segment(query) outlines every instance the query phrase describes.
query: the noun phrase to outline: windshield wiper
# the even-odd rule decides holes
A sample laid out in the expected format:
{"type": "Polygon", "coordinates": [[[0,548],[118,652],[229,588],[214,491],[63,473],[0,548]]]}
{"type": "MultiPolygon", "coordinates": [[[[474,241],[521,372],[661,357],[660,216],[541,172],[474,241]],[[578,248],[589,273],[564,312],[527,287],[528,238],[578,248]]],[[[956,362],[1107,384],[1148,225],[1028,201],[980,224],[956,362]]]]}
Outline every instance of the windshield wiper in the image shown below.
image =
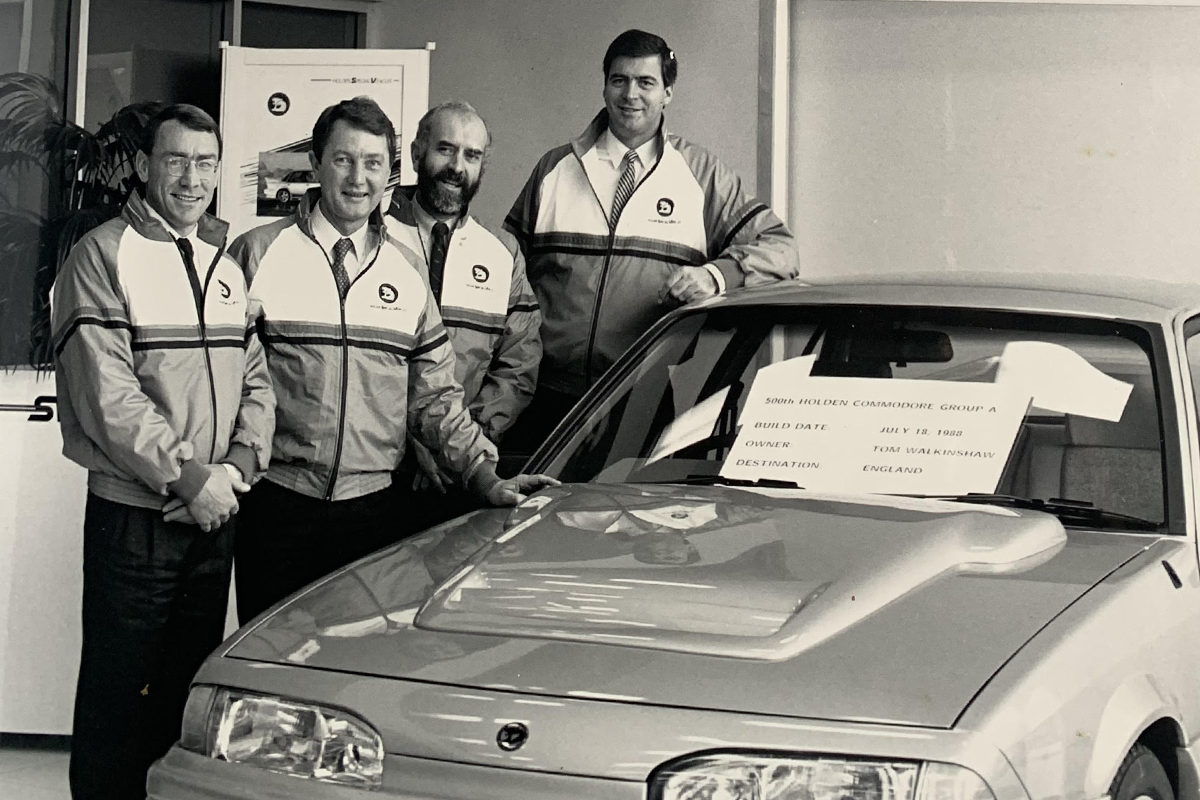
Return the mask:
{"type": "Polygon", "coordinates": [[[1041,511],[1053,514],[1065,520],[1080,521],[1106,527],[1124,527],[1136,530],[1158,530],[1161,524],[1142,518],[1096,507],[1091,502],[1061,498],[1053,498],[1046,500],[1002,494],[970,493],[961,495],[920,496],[926,499],[933,499],[967,503],[975,503],[1041,511]]]}
{"type": "Polygon", "coordinates": [[[668,483],[688,485],[720,485],[744,487],[804,489],[793,481],[764,478],[753,480],[727,477],[715,475],[692,474],[685,478],[662,481],[664,483],[668,483]]]}

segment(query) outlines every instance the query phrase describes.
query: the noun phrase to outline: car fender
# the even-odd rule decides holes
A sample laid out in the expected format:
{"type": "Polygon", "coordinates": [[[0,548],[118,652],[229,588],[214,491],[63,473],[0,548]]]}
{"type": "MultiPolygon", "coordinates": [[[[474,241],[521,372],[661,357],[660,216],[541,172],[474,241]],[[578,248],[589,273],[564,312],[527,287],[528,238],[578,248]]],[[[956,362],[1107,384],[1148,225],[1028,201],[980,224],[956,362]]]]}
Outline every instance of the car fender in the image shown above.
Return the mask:
{"type": "Polygon", "coordinates": [[[1125,755],[1146,729],[1159,719],[1168,718],[1173,721],[1178,732],[1183,730],[1174,701],[1160,687],[1154,676],[1146,674],[1127,677],[1111,695],[1102,712],[1085,777],[1084,789],[1088,798],[1096,798],[1106,793],[1125,755]]]}
{"type": "Polygon", "coordinates": [[[1192,544],[1181,538],[1147,540],[1147,549],[1090,590],[1027,643],[982,689],[956,722],[955,728],[982,733],[1006,755],[1032,797],[1057,797],[1063,800],[1094,800],[1104,795],[1124,755],[1149,725],[1162,718],[1172,719],[1185,745],[1193,719],[1200,719],[1200,697],[1191,674],[1200,653],[1193,631],[1200,625],[1200,585],[1189,551],[1192,544]],[[1170,561],[1179,574],[1181,586],[1175,587],[1162,561],[1170,561]]]}

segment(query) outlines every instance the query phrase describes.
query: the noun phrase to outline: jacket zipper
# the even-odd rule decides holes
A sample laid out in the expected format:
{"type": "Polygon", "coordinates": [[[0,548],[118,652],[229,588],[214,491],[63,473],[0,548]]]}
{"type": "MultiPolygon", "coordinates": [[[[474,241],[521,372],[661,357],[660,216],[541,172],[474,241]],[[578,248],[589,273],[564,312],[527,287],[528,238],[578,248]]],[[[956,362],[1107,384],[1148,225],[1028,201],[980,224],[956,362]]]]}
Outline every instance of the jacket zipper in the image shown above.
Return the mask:
{"type": "MultiPolygon", "coordinates": [[[[591,387],[593,381],[592,377],[595,343],[606,282],[615,247],[616,231],[621,215],[618,213],[617,219],[610,225],[609,238],[593,309],[591,325],[589,332],[585,374],[586,389],[591,387]]],[[[635,186],[626,202],[625,208],[638,190],[650,177],[661,161],[665,150],[665,137],[660,144],[659,158],[635,186]]],[[[603,214],[603,205],[592,186],[593,194],[603,214]]],[[[583,166],[582,158],[576,154],[582,170],[583,166]]],[[[586,177],[586,169],[583,170],[586,177]]],[[[625,212],[623,207],[621,213],[625,212]]]]}
{"type": "Polygon", "coordinates": [[[210,464],[215,460],[216,438],[218,414],[214,373],[211,361],[204,306],[209,285],[217,264],[225,251],[223,244],[218,250],[214,259],[209,265],[203,285],[201,285],[198,277],[193,269],[181,257],[191,285],[197,309],[200,333],[210,393],[212,420],[210,427],[210,451],[208,460],[210,464]]]}
{"type": "MultiPolygon", "coordinates": [[[[342,347],[342,370],[337,438],[334,457],[323,497],[327,501],[332,501],[344,443],[345,421],[348,398],[348,364],[349,356],[348,333],[346,319],[346,299],[339,294],[341,345],[342,347]]],[[[382,228],[379,234],[380,240],[373,258],[348,284],[347,298],[351,287],[374,265],[383,247],[385,234],[382,228]]],[[[331,280],[333,266],[329,256],[312,235],[308,236],[320,249],[329,264],[331,280]]],[[[336,292],[336,280],[334,282],[336,292]]]]}

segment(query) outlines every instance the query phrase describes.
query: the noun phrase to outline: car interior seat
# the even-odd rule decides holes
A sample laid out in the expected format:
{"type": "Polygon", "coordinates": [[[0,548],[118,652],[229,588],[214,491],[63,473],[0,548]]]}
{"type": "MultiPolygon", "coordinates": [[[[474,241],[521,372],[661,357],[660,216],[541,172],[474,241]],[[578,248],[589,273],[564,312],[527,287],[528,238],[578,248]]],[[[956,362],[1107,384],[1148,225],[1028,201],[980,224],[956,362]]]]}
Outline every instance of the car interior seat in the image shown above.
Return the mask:
{"type": "Polygon", "coordinates": [[[1162,473],[1161,434],[1155,393],[1150,373],[1134,375],[1111,375],[1117,379],[1134,385],[1119,423],[1071,414],[1066,414],[1066,443],[1063,448],[1061,466],[1061,497],[1091,502],[1098,507],[1156,521],[1165,519],[1162,473]]]}

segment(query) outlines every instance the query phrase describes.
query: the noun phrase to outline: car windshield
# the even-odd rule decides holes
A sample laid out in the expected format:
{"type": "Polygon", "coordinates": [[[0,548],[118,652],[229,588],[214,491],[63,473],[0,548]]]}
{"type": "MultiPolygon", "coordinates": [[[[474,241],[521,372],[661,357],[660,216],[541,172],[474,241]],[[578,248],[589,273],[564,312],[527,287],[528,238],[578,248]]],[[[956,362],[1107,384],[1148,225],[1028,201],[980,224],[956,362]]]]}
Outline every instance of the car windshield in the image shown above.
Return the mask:
{"type": "Polygon", "coordinates": [[[1156,530],[1166,521],[1161,416],[1148,331],[1137,325],[1053,315],[903,307],[739,306],[682,315],[644,350],[637,364],[620,375],[587,417],[543,463],[548,473],[569,482],[724,484],[807,489],[818,492],[939,497],[1043,509],[1059,515],[1065,523],[1138,530],[1156,530]]]}

